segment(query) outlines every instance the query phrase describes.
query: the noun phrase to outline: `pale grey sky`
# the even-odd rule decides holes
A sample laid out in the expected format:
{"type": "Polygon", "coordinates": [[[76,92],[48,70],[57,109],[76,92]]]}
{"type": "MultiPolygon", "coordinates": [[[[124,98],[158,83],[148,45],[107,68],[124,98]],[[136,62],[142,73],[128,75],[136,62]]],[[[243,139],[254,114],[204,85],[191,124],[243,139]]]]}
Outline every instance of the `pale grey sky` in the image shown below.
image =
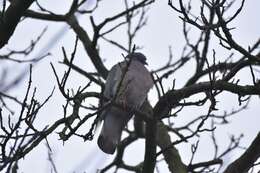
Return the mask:
{"type": "MultiPolygon", "coordinates": [[[[62,55],[61,46],[64,46],[68,52],[72,51],[75,38],[74,34],[67,26],[62,23],[46,22],[36,20],[28,19],[20,24],[10,41],[7,47],[13,49],[18,48],[22,48],[30,42],[30,40],[37,37],[44,27],[48,26],[48,30],[31,57],[39,55],[39,50],[43,50],[50,40],[57,40],[57,35],[64,31],[63,36],[50,51],[53,55],[38,63],[33,71],[33,85],[38,87],[37,97],[43,100],[51,91],[56,84],[53,73],[48,63],[53,62],[61,76],[65,68],[57,62],[62,60],[62,55]]],[[[166,0],[153,3],[148,13],[149,18],[147,26],[140,32],[135,40],[136,44],[144,46],[142,51],[148,58],[149,68],[154,69],[159,66],[164,64],[168,59],[168,47],[172,46],[174,59],[180,56],[184,43],[184,39],[182,35],[182,23],[177,14],[169,8],[166,0]]],[[[92,141],[83,142],[80,138],[73,137],[63,145],[61,141],[57,141],[59,135],[52,135],[49,140],[53,150],[53,155],[57,168],[60,173],[69,173],[73,171],[80,173],[84,171],[92,173],[96,165],[102,165],[113,157],[105,155],[97,148],[95,139],[92,141]]],[[[260,119],[259,115],[260,109],[259,105],[260,101],[258,97],[253,97],[248,110],[243,111],[231,119],[231,124],[217,129],[218,141],[221,141],[221,147],[225,147],[228,143],[227,139],[229,134],[237,134],[244,133],[245,137],[242,141],[243,146],[248,146],[256,135],[260,129],[259,126],[260,119]]],[[[247,0],[243,11],[231,25],[237,29],[233,31],[235,40],[242,44],[245,48],[259,39],[260,31],[260,25],[257,12],[260,7],[260,1],[252,0],[247,0]]],[[[47,150],[44,144],[43,144],[21,161],[20,171],[27,173],[34,172],[43,173],[50,172],[50,166],[47,161],[47,150]]],[[[37,123],[42,126],[54,121],[57,118],[62,116],[62,105],[65,101],[57,89],[54,96],[42,111],[37,123]]],[[[102,56],[106,58],[105,66],[110,67],[117,62],[122,60],[121,55],[122,51],[104,42],[100,42],[100,52],[102,56]]],[[[122,3],[111,3],[111,1],[102,1],[97,11],[93,14],[95,21],[100,22],[106,16],[111,16],[123,8],[122,3]]],[[[143,160],[144,146],[144,141],[140,140],[128,149],[126,155],[126,161],[131,164],[136,164],[143,160]]],[[[226,94],[219,98],[220,103],[218,103],[219,112],[226,110],[230,111],[238,106],[237,97],[230,94],[226,94]]],[[[192,62],[169,79],[176,79],[176,88],[182,87],[186,80],[191,74],[194,68],[192,62]]],[[[58,13],[65,12],[70,2],[61,0],[49,1],[40,0],[40,3],[47,8],[58,13]]],[[[192,108],[183,111],[176,120],[176,125],[178,126],[191,119],[191,116],[196,116],[207,113],[204,109],[192,108]]],[[[75,63],[84,69],[95,70],[80,43],[76,57],[75,63]]],[[[203,136],[200,145],[197,157],[197,161],[205,161],[210,159],[208,145],[208,138],[203,136]]],[[[190,160],[190,144],[184,144],[177,147],[185,164],[190,160]]],[[[122,30],[114,34],[110,34],[110,38],[117,40],[126,45],[126,32],[122,30]]],[[[209,47],[216,49],[218,57],[226,55],[227,51],[220,47],[216,38],[216,42],[209,47]]],[[[85,28],[87,32],[92,32],[88,17],[83,16],[80,20],[80,24],[85,28]]],[[[71,79],[71,86],[79,86],[85,82],[79,75],[73,75],[73,79],[71,79]]],[[[14,89],[12,92],[21,98],[25,89],[25,85],[14,89]]],[[[154,103],[157,97],[154,90],[149,94],[149,99],[154,103]]],[[[246,73],[241,72],[242,82],[250,81],[246,73]]],[[[197,29],[193,29],[190,39],[196,38],[197,29]]],[[[233,154],[229,161],[234,160],[242,151],[233,154]]],[[[161,165],[162,172],[167,172],[167,166],[164,164],[161,165]]],[[[199,4],[195,4],[195,8],[199,8],[199,4]]]]}

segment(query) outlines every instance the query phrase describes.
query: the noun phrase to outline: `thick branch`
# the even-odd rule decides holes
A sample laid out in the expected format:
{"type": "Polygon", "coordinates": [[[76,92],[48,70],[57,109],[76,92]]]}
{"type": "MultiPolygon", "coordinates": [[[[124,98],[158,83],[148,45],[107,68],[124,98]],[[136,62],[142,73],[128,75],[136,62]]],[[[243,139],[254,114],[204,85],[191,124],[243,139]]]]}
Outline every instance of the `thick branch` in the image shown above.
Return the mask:
{"type": "Polygon", "coordinates": [[[66,21],[66,15],[49,14],[46,14],[30,10],[26,10],[24,14],[25,17],[28,17],[36,19],[45,20],[57,22],[62,22],[66,21]]]}
{"type": "Polygon", "coordinates": [[[244,173],[248,172],[248,171],[252,166],[256,160],[260,157],[260,132],[258,132],[258,134],[252,143],[242,156],[241,156],[227,167],[227,169],[223,172],[226,173],[238,173],[236,172],[244,173]]]}
{"type": "Polygon", "coordinates": [[[19,22],[21,17],[25,11],[34,1],[35,0],[13,0],[5,13],[4,12],[3,18],[0,18],[0,48],[2,48],[6,43],[7,45],[8,41],[12,35],[16,27],[19,22]]]}
{"type": "Polygon", "coordinates": [[[196,84],[177,90],[172,90],[166,93],[157,103],[154,110],[155,110],[156,114],[163,116],[159,113],[166,113],[177,103],[182,99],[186,98],[192,95],[203,92],[213,90],[227,91],[231,92],[240,96],[251,95],[260,95],[260,87],[258,86],[249,85],[243,86],[231,83],[224,81],[220,80],[218,81],[213,82],[215,83],[208,82],[204,82],[196,84]]]}
{"type": "Polygon", "coordinates": [[[154,171],[155,166],[156,162],[156,144],[157,122],[156,118],[153,114],[153,111],[151,105],[148,103],[150,102],[145,102],[143,106],[145,110],[148,110],[149,114],[150,116],[151,114],[151,120],[146,121],[145,138],[145,153],[143,169],[143,173],[153,173],[154,171]]]}
{"type": "Polygon", "coordinates": [[[167,149],[166,148],[170,145],[172,144],[170,137],[170,136],[168,133],[167,127],[161,122],[158,122],[157,125],[157,143],[161,150],[164,150],[163,153],[165,160],[171,173],[187,173],[187,171],[186,167],[183,163],[179,154],[178,150],[173,146],[167,149]]]}
{"type": "Polygon", "coordinates": [[[156,162],[156,140],[157,122],[155,118],[151,119],[153,120],[147,122],[146,129],[145,152],[145,157],[144,162],[143,173],[153,173],[154,171],[155,166],[156,162]]]}

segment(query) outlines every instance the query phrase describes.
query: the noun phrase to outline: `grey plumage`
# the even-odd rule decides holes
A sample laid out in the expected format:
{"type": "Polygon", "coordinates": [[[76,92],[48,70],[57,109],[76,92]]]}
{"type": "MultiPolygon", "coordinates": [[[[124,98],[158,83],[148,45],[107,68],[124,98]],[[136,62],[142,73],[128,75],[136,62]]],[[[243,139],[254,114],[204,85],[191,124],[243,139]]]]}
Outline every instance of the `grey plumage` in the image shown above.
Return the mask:
{"type": "MultiPolygon", "coordinates": [[[[153,81],[151,76],[149,72],[145,67],[146,62],[146,58],[143,54],[139,53],[132,53],[125,57],[129,61],[124,61],[117,64],[113,66],[108,75],[106,81],[105,88],[103,94],[105,102],[115,97],[115,101],[118,102],[123,103],[129,106],[137,109],[141,107],[147,97],[147,93],[153,85],[153,81]]],[[[126,125],[133,115],[133,113],[121,108],[111,105],[104,110],[101,114],[101,117],[104,121],[102,129],[100,135],[98,139],[98,145],[102,151],[109,154],[113,154],[120,139],[123,129],[126,125]]]]}

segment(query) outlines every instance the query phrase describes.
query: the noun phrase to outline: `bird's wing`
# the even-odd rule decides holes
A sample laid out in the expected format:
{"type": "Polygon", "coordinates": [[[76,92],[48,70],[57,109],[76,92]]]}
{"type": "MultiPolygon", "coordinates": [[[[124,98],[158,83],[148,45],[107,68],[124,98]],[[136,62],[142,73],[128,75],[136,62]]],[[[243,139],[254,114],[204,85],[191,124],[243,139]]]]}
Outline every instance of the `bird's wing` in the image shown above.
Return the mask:
{"type": "MultiPolygon", "coordinates": [[[[107,78],[106,79],[105,87],[103,93],[103,97],[101,101],[101,106],[103,106],[115,96],[117,92],[118,88],[118,86],[122,77],[123,70],[125,69],[126,63],[124,62],[120,62],[112,67],[108,74],[107,78]]],[[[109,109],[105,109],[101,114],[100,116],[100,120],[103,120],[105,115],[108,110],[109,109]]]]}
{"type": "Polygon", "coordinates": [[[108,74],[106,81],[105,87],[103,95],[105,98],[110,99],[114,97],[117,91],[116,91],[122,77],[123,69],[125,68],[126,64],[124,61],[113,66],[108,74]]]}

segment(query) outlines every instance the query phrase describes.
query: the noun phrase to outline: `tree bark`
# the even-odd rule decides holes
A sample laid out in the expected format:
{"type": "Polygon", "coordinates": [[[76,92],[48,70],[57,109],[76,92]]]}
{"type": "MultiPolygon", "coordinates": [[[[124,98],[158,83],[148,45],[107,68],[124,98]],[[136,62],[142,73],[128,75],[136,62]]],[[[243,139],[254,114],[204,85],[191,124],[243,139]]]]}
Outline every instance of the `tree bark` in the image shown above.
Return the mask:
{"type": "Polygon", "coordinates": [[[253,166],[254,162],[260,157],[260,132],[258,132],[258,134],[247,150],[236,160],[228,166],[224,173],[247,173],[249,169],[253,166]]]}
{"type": "Polygon", "coordinates": [[[7,44],[11,36],[13,35],[14,31],[20,20],[21,16],[23,16],[23,14],[30,6],[34,1],[35,0],[13,0],[7,10],[2,16],[0,20],[0,48],[1,48],[6,44],[7,44]]]}
{"type": "Polygon", "coordinates": [[[178,150],[172,145],[172,147],[168,148],[167,147],[171,145],[171,143],[172,143],[166,127],[162,122],[158,122],[157,125],[157,143],[159,147],[163,150],[167,148],[165,151],[163,151],[163,155],[168,166],[170,172],[173,173],[188,173],[186,166],[183,163],[179,154],[178,150]]]}

